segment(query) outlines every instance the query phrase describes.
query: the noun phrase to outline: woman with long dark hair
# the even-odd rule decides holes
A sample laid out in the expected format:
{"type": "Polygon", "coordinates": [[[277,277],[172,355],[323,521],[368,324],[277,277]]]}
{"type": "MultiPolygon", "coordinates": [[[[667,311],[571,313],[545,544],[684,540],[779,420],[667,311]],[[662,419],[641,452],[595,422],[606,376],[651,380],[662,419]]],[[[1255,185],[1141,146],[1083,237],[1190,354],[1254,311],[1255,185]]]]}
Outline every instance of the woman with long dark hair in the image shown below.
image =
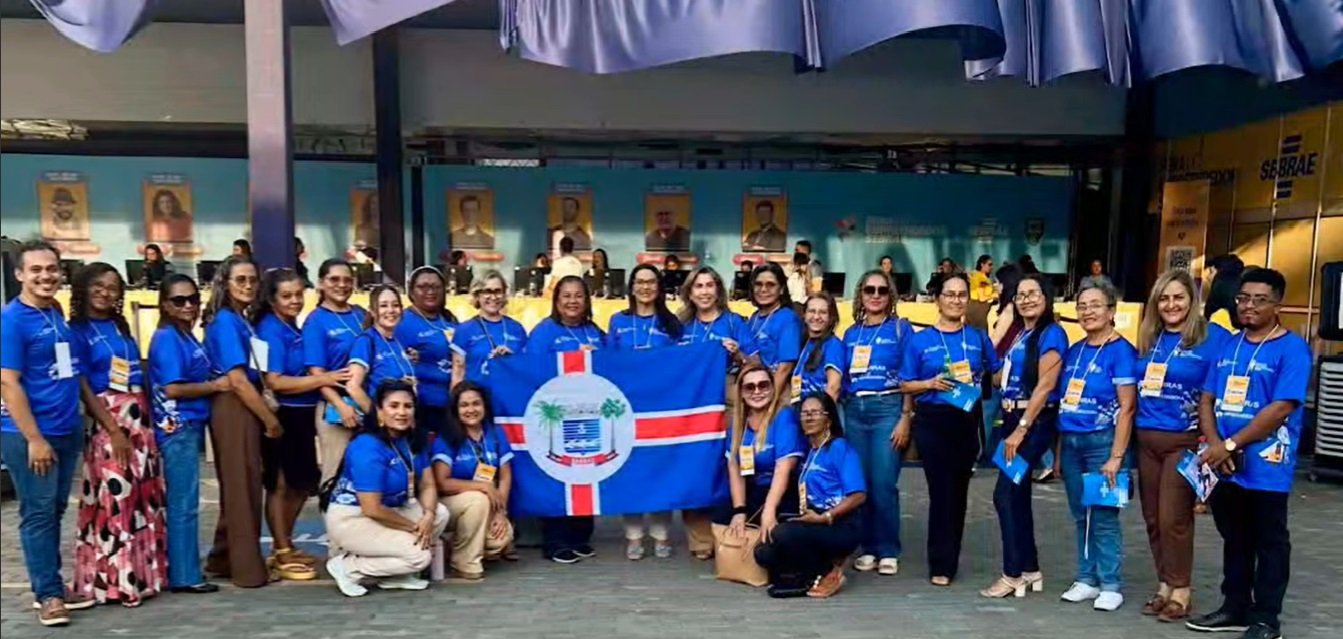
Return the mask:
{"type": "MultiPolygon", "coordinates": [[[[318,305],[306,318],[302,329],[303,361],[311,375],[318,376],[348,368],[351,349],[356,338],[363,330],[364,309],[350,304],[356,281],[352,266],[341,258],[330,258],[320,263],[317,283],[318,305]]],[[[361,417],[355,404],[343,387],[322,387],[315,411],[322,484],[332,478],[353,433],[361,424],[361,417]]]]}
{"type": "Polygon", "coordinates": [[[166,527],[163,510],[164,492],[157,443],[145,417],[148,409],[141,366],[140,350],[123,315],[125,285],[119,272],[109,264],[95,261],[79,270],[71,286],[69,326],[73,337],[81,343],[88,386],[115,419],[118,430],[95,429],[85,444],[82,495],[78,516],[73,589],[78,596],[101,604],[116,601],[127,607],[136,607],[159,592],[167,579],[166,547],[161,543],[166,527]]]}
{"type": "Polygon", "coordinates": [[[264,276],[252,314],[257,336],[265,345],[267,361],[263,363],[262,385],[274,400],[276,415],[284,431],[278,439],[268,439],[262,442],[263,468],[263,485],[266,491],[265,516],[273,541],[268,566],[284,579],[309,580],[316,577],[315,566],[317,559],[294,547],[292,537],[294,526],[308,497],[316,493],[320,479],[316,448],[316,407],[321,389],[339,387],[351,377],[348,368],[312,375],[304,364],[303,342],[297,319],[304,307],[305,283],[295,269],[270,269],[264,276]]]}
{"type": "Polygon", "coordinates": [[[838,403],[842,388],[844,361],[844,347],[842,341],[834,334],[839,321],[837,305],[833,296],[824,291],[807,296],[804,308],[804,320],[807,338],[799,357],[799,362],[791,379],[791,403],[796,403],[805,395],[823,391],[838,403]]]}
{"type": "MultiPolygon", "coordinates": [[[[367,414],[374,409],[373,395],[375,390],[388,380],[402,380],[418,392],[418,379],[407,349],[396,336],[398,327],[404,315],[401,294],[394,285],[384,284],[373,288],[369,295],[370,308],[363,323],[364,330],[355,340],[351,348],[349,362],[351,377],[346,383],[346,392],[353,398],[361,412],[367,414]]],[[[428,425],[417,420],[417,427],[428,429],[428,425]]]]}
{"type": "Polygon", "coordinates": [[[1022,597],[1029,590],[1040,593],[1044,587],[1035,540],[1031,493],[1031,470],[1040,464],[1046,451],[1052,450],[1057,439],[1058,402],[1061,395],[1058,380],[1063,355],[1068,349],[1067,333],[1055,322],[1048,280],[1039,274],[1026,275],[1017,285],[1014,297],[1016,331],[1014,340],[1007,348],[1001,384],[1005,432],[1012,433],[1003,440],[1003,459],[1009,464],[1021,457],[1027,467],[1015,478],[1004,472],[999,474],[994,493],[994,504],[1000,523],[1003,551],[1003,572],[1001,578],[980,592],[985,598],[1022,597]]]}
{"type": "Polygon", "coordinates": [[[232,256],[222,262],[212,283],[211,297],[204,316],[206,349],[214,366],[225,374],[233,392],[217,394],[213,398],[210,429],[221,496],[221,512],[212,549],[207,564],[207,572],[230,576],[235,585],[246,588],[265,586],[271,578],[260,550],[261,513],[263,506],[262,483],[262,436],[275,439],[283,433],[279,420],[263,398],[260,388],[260,376],[269,360],[257,351],[266,349],[249,321],[250,308],[257,298],[259,281],[257,267],[248,257],[232,256]]]}
{"type": "Polygon", "coordinates": [[[932,292],[937,301],[939,317],[934,326],[914,334],[908,342],[899,376],[904,397],[904,414],[895,434],[897,448],[906,449],[912,435],[921,455],[929,490],[928,553],[930,583],[938,587],[948,587],[956,576],[963,537],[969,484],[974,464],[979,454],[982,417],[980,402],[982,377],[996,374],[1001,364],[986,333],[964,323],[969,297],[969,283],[966,274],[953,272],[934,278],[932,292]]]}
{"type": "Polygon", "coordinates": [[[161,248],[158,244],[150,243],[144,246],[144,264],[140,281],[135,284],[143,288],[156,289],[169,273],[173,272],[171,264],[166,261],[161,248]]]}
{"type": "Polygon", "coordinates": [[[1207,295],[1203,310],[1204,317],[1214,323],[1223,323],[1225,327],[1240,329],[1238,315],[1234,298],[1239,292],[1240,278],[1246,267],[1241,258],[1233,254],[1219,255],[1208,261],[1204,276],[1204,285],[1207,295]]]}
{"type": "Polygon", "coordinates": [[[183,274],[169,274],[159,288],[159,324],[150,342],[148,365],[154,432],[162,459],[166,500],[168,587],[172,592],[213,593],[219,587],[205,581],[201,571],[199,547],[199,457],[206,426],[211,420],[211,397],[234,392],[229,377],[220,373],[205,348],[193,335],[201,310],[201,294],[193,279],[183,274]]]}
{"type": "Polygon", "coordinates": [[[414,366],[417,388],[419,425],[433,432],[439,432],[445,427],[448,409],[448,395],[453,382],[454,371],[452,342],[458,326],[457,317],[446,308],[446,280],[441,272],[431,266],[422,266],[412,271],[408,285],[411,305],[396,328],[396,339],[404,346],[417,354],[414,366]]]}
{"type": "Polygon", "coordinates": [[[505,434],[493,421],[488,391],[481,385],[464,381],[454,388],[450,397],[446,428],[432,443],[430,454],[441,502],[446,505],[454,531],[451,553],[451,571],[454,578],[472,582],[484,579],[484,563],[497,560],[515,561],[518,557],[513,549],[513,528],[508,515],[508,506],[513,480],[511,463],[513,452],[505,434]]]}
{"type": "Polygon", "coordinates": [[[379,588],[389,590],[425,590],[429,584],[418,576],[432,561],[431,545],[441,537],[449,521],[448,511],[439,501],[423,428],[416,427],[415,386],[401,379],[391,378],[384,380],[373,393],[372,407],[366,412],[361,429],[345,451],[324,517],[327,530],[335,548],[325,566],[343,595],[357,597],[368,594],[362,580],[376,579],[379,588]]]}
{"type": "Polygon", "coordinates": [[[780,400],[786,397],[791,386],[790,379],[799,358],[803,341],[802,323],[794,309],[787,287],[787,279],[782,268],[777,263],[768,262],[754,268],[750,278],[751,300],[756,309],[747,323],[762,363],[774,374],[775,390],[780,400]]]}

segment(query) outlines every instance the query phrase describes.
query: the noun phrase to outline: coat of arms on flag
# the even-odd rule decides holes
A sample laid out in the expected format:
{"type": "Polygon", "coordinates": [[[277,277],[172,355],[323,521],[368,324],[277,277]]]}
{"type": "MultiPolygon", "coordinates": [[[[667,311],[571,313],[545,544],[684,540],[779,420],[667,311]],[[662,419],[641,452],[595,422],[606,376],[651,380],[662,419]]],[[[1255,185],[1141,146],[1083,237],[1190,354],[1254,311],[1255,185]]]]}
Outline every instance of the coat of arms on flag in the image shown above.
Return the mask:
{"type": "Polygon", "coordinates": [[[665,511],[716,505],[727,498],[724,450],[726,431],[724,411],[726,362],[717,343],[631,352],[603,351],[520,355],[497,360],[485,380],[492,392],[496,423],[504,430],[515,452],[511,512],[531,516],[602,515],[665,511]]]}

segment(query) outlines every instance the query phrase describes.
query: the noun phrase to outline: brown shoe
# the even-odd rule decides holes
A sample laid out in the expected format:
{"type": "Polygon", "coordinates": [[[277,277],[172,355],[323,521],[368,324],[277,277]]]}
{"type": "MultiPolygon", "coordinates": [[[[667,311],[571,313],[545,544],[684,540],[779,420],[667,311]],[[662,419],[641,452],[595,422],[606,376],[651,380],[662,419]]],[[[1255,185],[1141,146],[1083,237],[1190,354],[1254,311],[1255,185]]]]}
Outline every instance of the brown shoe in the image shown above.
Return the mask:
{"type": "Polygon", "coordinates": [[[42,603],[39,611],[37,615],[38,622],[43,626],[49,627],[69,625],[71,620],[70,615],[62,599],[58,598],[51,598],[42,603]]]}
{"type": "MultiPolygon", "coordinates": [[[[83,610],[91,608],[97,605],[97,601],[91,597],[87,597],[67,588],[65,594],[61,599],[66,610],[71,612],[83,610]]],[[[35,610],[42,610],[42,603],[34,601],[31,607],[35,610]]]]}
{"type": "Polygon", "coordinates": [[[1192,610],[1192,602],[1188,604],[1182,604],[1176,601],[1169,601],[1160,612],[1158,616],[1158,621],[1169,623],[1178,622],[1186,620],[1192,610]]]}
{"type": "Polygon", "coordinates": [[[1143,616],[1157,616],[1163,611],[1167,603],[1167,599],[1159,594],[1155,594],[1147,600],[1142,609],[1143,616]]]}
{"type": "Polygon", "coordinates": [[[836,567],[819,579],[807,592],[807,597],[818,598],[828,598],[834,596],[842,587],[847,582],[842,567],[836,567]]]}

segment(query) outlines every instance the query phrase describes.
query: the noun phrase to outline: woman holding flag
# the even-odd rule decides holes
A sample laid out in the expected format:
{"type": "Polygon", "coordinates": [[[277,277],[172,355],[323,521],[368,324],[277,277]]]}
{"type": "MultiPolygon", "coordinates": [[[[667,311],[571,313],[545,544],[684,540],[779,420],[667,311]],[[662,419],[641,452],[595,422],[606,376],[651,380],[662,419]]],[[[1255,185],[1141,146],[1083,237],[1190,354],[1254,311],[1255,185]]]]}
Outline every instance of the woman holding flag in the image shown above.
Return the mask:
{"type": "Polygon", "coordinates": [[[909,337],[899,375],[904,396],[904,413],[894,435],[896,447],[906,449],[912,435],[922,458],[929,493],[928,552],[930,583],[940,587],[949,586],[956,575],[963,538],[968,490],[974,464],[979,455],[981,377],[997,373],[1001,364],[985,331],[964,324],[969,295],[969,281],[964,273],[950,273],[934,277],[931,293],[936,297],[939,317],[935,325],[909,337]]]}
{"type": "Polygon", "coordinates": [[[834,297],[824,291],[808,295],[804,308],[804,321],[807,332],[807,338],[800,354],[798,366],[794,368],[791,380],[791,403],[796,403],[805,395],[823,391],[838,403],[841,394],[843,375],[844,345],[834,333],[838,322],[838,310],[834,297]]]}
{"type": "Polygon", "coordinates": [[[474,318],[458,325],[453,337],[454,361],[454,383],[463,379],[479,382],[488,374],[489,362],[494,359],[522,352],[527,344],[527,331],[517,320],[503,315],[508,301],[508,283],[498,270],[490,270],[481,278],[473,282],[471,288],[472,304],[480,311],[474,318]]]}
{"type": "Polygon", "coordinates": [[[748,322],[749,330],[758,349],[761,361],[771,372],[774,377],[776,398],[781,399],[788,397],[791,377],[799,358],[803,341],[802,324],[795,311],[786,286],[786,277],[781,267],[772,261],[753,268],[750,279],[751,300],[757,309],[748,322]]]}
{"type": "MultiPolygon", "coordinates": [[[[553,289],[551,315],[535,326],[527,342],[527,354],[555,353],[598,350],[605,345],[605,335],[593,322],[591,294],[584,279],[577,276],[564,276],[553,289]]],[[[596,555],[591,543],[595,522],[589,515],[543,518],[543,552],[545,557],[557,563],[571,564],[596,555]]]]}

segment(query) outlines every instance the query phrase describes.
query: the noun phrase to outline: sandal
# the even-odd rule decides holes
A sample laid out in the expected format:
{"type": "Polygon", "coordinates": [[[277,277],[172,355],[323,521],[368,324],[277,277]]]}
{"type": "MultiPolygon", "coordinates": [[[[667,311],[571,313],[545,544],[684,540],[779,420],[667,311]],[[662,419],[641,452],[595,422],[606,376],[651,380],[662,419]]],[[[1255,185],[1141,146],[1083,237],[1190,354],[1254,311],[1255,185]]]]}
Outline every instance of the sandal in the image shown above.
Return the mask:
{"type": "Polygon", "coordinates": [[[1023,579],[1019,578],[1015,580],[1005,576],[1001,576],[986,588],[980,591],[981,597],[999,599],[1014,596],[1018,598],[1025,597],[1027,588],[1026,583],[1023,579]]]}
{"type": "Polygon", "coordinates": [[[713,550],[700,550],[698,551],[694,551],[692,554],[695,558],[701,561],[706,561],[711,559],[715,556],[713,550]]]}
{"type": "Polygon", "coordinates": [[[1157,616],[1163,611],[1167,603],[1166,598],[1159,594],[1154,594],[1147,600],[1142,609],[1143,616],[1157,616]]]}
{"type": "Polygon", "coordinates": [[[285,556],[281,554],[274,554],[266,561],[270,574],[270,579],[272,583],[281,579],[295,581],[306,581],[315,579],[317,575],[315,568],[312,566],[285,556]]]}
{"type": "Polygon", "coordinates": [[[288,548],[274,548],[273,553],[274,557],[284,558],[285,561],[296,563],[302,563],[309,566],[315,566],[319,561],[317,558],[295,547],[288,548]]]}
{"type": "Polygon", "coordinates": [[[828,598],[834,596],[840,590],[847,580],[842,567],[837,566],[824,576],[818,577],[815,583],[806,593],[808,597],[815,598],[828,598]]]}
{"type": "Polygon", "coordinates": [[[1186,620],[1192,611],[1192,602],[1183,604],[1177,601],[1169,600],[1165,605],[1158,615],[1158,621],[1169,623],[1177,622],[1186,620]]]}
{"type": "Polygon", "coordinates": [[[951,584],[951,578],[944,576],[934,576],[930,578],[930,583],[935,586],[940,587],[949,587],[951,584]]]}

